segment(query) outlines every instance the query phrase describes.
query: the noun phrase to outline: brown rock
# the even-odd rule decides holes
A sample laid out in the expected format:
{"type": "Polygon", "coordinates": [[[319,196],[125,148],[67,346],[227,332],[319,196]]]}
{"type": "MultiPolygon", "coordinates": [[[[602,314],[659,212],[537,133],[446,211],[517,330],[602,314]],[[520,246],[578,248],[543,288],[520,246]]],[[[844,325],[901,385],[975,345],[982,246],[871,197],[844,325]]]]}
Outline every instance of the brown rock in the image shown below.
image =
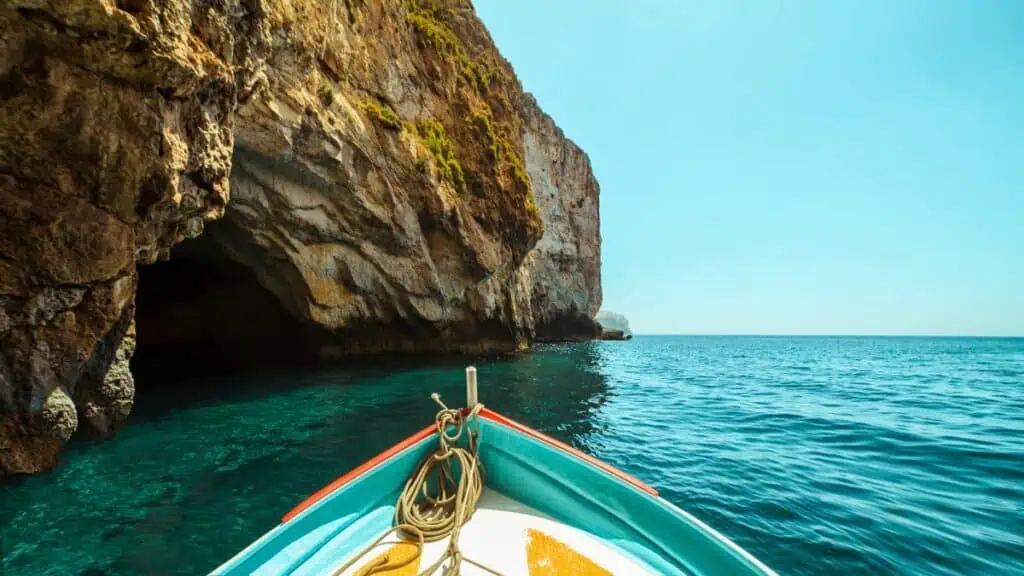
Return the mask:
{"type": "Polygon", "coordinates": [[[538,340],[592,339],[600,335],[600,328],[594,320],[602,302],[600,253],[601,241],[599,219],[599,186],[592,172],[589,159],[583,150],[565,136],[550,117],[540,109],[532,95],[526,95],[525,145],[527,166],[535,198],[544,222],[544,234],[522,267],[532,280],[531,301],[538,340]]]}
{"type": "MultiPolygon", "coordinates": [[[[127,365],[135,346],[137,266],[168,258],[173,245],[199,235],[254,277],[304,330],[293,345],[316,349],[321,358],[378,351],[511,351],[523,349],[531,340],[589,338],[599,334],[592,319],[601,302],[598,188],[587,158],[522,89],[467,0],[392,0],[321,3],[310,0],[61,0],[15,0],[0,7],[0,396],[0,472],[30,472],[54,465],[60,447],[80,425],[103,436],[115,432],[130,412],[135,386],[127,365]]],[[[201,316],[179,334],[211,330],[201,316]]],[[[215,338],[230,341],[239,330],[216,329],[215,338]]],[[[234,308],[260,299],[248,293],[234,308]]],[[[158,314],[162,322],[186,316],[158,314]]]]}
{"type": "Polygon", "coordinates": [[[131,407],[132,387],[126,364],[132,349],[123,336],[130,324],[136,262],[151,263],[205,219],[221,216],[228,198],[235,107],[258,77],[269,40],[258,1],[229,7],[213,2],[114,2],[106,0],[13,0],[0,6],[0,247],[0,471],[29,472],[53,465],[59,448],[82,422],[104,433],[112,431],[131,407]]]}
{"type": "Polygon", "coordinates": [[[295,316],[333,331],[336,347],[355,353],[391,350],[513,351],[533,335],[529,311],[515,308],[516,269],[541,235],[541,223],[524,168],[522,134],[523,97],[513,71],[497,52],[468,2],[448,2],[446,8],[428,9],[416,3],[394,0],[380,3],[345,3],[345,17],[326,19],[275,9],[275,19],[291,26],[289,41],[275,44],[267,68],[269,89],[255,96],[251,105],[240,112],[232,183],[233,197],[224,226],[218,226],[215,237],[233,258],[256,271],[261,284],[275,294],[295,316]]]}
{"type": "Polygon", "coordinates": [[[623,331],[624,330],[603,328],[601,334],[601,340],[621,341],[631,340],[632,335],[623,331]]]}

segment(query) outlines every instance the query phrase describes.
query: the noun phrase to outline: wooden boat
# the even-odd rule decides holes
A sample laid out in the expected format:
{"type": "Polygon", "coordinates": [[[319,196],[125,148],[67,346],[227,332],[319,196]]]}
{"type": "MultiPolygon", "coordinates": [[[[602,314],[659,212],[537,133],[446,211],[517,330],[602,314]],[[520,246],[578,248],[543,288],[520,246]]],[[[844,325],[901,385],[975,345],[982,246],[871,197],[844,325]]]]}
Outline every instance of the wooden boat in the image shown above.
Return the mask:
{"type": "Polygon", "coordinates": [[[212,572],[218,575],[342,575],[489,574],[538,576],[559,574],[774,575],[773,571],[720,533],[660,497],[655,489],[607,464],[477,404],[476,371],[467,368],[467,403],[472,409],[441,411],[436,422],[322,488],[284,516],[280,524],[212,572]],[[444,472],[436,465],[457,450],[461,459],[444,472]],[[404,523],[407,516],[421,521],[422,530],[404,523]],[[444,530],[434,534],[430,528],[446,522],[444,530]]]}

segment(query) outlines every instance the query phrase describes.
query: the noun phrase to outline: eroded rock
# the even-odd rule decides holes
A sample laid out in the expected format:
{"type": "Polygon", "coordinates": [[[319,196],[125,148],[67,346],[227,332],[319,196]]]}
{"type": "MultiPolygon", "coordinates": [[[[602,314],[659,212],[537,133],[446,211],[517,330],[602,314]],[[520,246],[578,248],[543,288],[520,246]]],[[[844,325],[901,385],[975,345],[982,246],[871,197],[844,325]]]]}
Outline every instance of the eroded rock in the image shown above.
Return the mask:
{"type": "Polygon", "coordinates": [[[126,365],[131,349],[113,337],[128,325],[135,287],[135,265],[155,261],[196,227],[195,221],[221,217],[228,200],[235,108],[258,83],[270,39],[262,2],[179,2],[84,0],[12,0],[0,6],[0,349],[0,472],[31,472],[53,465],[61,445],[81,425],[109,434],[123,420],[131,406],[131,378],[126,365]]]}
{"type": "MultiPolygon", "coordinates": [[[[466,0],[394,0],[321,3],[310,0],[15,0],[0,7],[0,439],[0,472],[31,472],[52,466],[64,441],[79,428],[105,436],[117,431],[131,410],[135,387],[128,363],[135,346],[137,267],[170,257],[173,245],[200,236],[249,272],[299,326],[300,348],[315,348],[320,358],[386,351],[496,352],[524,349],[532,340],[588,338],[598,334],[592,319],[601,303],[598,189],[587,158],[528,97],[466,0]]],[[[216,338],[230,340],[232,330],[217,330],[216,338]]],[[[147,316],[173,322],[175,314],[147,316]]]]}
{"type": "Polygon", "coordinates": [[[628,319],[623,315],[608,311],[600,310],[594,319],[600,324],[602,330],[601,337],[604,340],[630,340],[633,334],[629,326],[628,319]]]}
{"type": "Polygon", "coordinates": [[[566,137],[550,117],[540,109],[532,95],[526,95],[524,108],[526,116],[524,140],[527,166],[536,202],[542,215],[544,234],[523,266],[531,278],[531,303],[538,340],[590,339],[600,335],[600,327],[593,321],[602,303],[600,251],[601,243],[599,220],[599,185],[592,172],[589,159],[583,150],[566,137]]]}

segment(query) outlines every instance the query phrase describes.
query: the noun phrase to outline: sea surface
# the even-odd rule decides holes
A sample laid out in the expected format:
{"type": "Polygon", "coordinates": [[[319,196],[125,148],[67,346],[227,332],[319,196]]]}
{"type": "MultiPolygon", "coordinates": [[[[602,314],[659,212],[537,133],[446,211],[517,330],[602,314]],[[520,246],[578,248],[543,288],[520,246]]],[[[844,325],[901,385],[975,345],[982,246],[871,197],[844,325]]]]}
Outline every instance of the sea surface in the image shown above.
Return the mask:
{"type": "MultiPolygon", "coordinates": [[[[533,353],[509,359],[479,360],[481,399],[486,405],[616,465],[660,490],[662,495],[730,537],[782,574],[1024,575],[1024,339],[785,337],[638,337],[631,341],[541,346],[533,353]]],[[[163,377],[139,374],[137,408],[127,428],[111,442],[75,442],[54,472],[0,483],[0,575],[39,575],[201,574],[209,571],[276,524],[291,507],[329,481],[424,426],[435,412],[428,395],[436,390],[453,403],[464,401],[463,360],[379,361],[345,369],[241,376],[163,377]]]]}

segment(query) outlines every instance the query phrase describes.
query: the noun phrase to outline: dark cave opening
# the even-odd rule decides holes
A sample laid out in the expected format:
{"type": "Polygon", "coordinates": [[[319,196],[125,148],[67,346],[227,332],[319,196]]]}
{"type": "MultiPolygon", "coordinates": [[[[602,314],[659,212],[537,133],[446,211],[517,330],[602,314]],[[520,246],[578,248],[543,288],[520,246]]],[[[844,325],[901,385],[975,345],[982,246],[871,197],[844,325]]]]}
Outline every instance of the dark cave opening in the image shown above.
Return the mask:
{"type": "Polygon", "coordinates": [[[234,261],[206,234],[196,239],[186,241],[172,249],[170,260],[140,267],[136,303],[137,348],[132,361],[132,370],[137,379],[166,378],[175,375],[225,373],[297,365],[310,361],[312,334],[286,311],[274,295],[261,286],[252,272],[234,261]]]}
{"type": "Polygon", "coordinates": [[[594,340],[600,337],[601,329],[598,323],[585,313],[577,312],[574,308],[568,313],[552,322],[540,322],[536,327],[536,342],[576,342],[594,340]]]}
{"type": "MultiPolygon", "coordinates": [[[[258,249],[240,241],[229,217],[209,224],[205,233],[172,248],[169,260],[139,267],[135,317],[136,349],[130,365],[139,392],[153,385],[169,388],[200,386],[204,379],[271,371],[289,373],[326,367],[369,368],[382,364],[396,366],[434,361],[446,356],[486,356],[515,353],[520,339],[508,326],[498,320],[469,318],[444,326],[394,315],[383,322],[354,321],[343,328],[331,330],[296,318],[273,293],[261,285],[251,267],[238,263],[230,254],[258,249]]],[[[273,256],[251,252],[245,256],[256,261],[273,256]]]]}

